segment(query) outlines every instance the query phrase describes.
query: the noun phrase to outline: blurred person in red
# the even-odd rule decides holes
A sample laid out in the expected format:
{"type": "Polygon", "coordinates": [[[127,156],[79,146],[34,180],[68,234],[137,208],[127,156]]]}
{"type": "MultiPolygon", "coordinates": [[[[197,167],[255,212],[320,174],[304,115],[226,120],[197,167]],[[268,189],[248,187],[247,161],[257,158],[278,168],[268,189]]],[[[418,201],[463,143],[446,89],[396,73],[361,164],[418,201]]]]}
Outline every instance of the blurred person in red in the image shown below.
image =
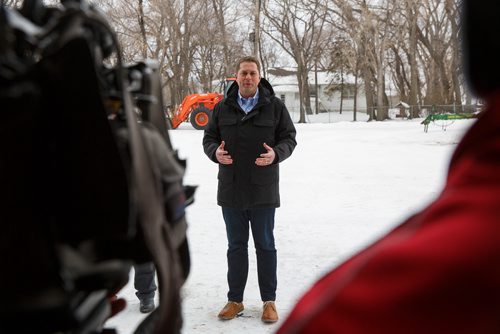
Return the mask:
{"type": "Polygon", "coordinates": [[[500,333],[500,64],[499,57],[500,41],[497,35],[500,31],[500,2],[488,2],[465,0],[462,4],[462,31],[464,59],[463,64],[471,90],[486,103],[486,108],[460,142],[451,160],[445,186],[441,193],[429,206],[407,220],[376,242],[352,257],[317,281],[298,302],[279,330],[277,334],[304,333],[370,334],[385,333],[500,333]]]}

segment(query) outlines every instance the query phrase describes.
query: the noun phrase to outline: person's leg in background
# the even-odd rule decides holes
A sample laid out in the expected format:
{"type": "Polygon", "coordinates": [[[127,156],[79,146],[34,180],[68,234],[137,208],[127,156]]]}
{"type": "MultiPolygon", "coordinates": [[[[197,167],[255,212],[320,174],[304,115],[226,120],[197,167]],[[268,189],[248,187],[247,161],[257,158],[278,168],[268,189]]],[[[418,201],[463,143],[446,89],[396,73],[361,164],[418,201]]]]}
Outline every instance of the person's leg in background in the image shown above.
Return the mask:
{"type": "Polygon", "coordinates": [[[140,313],[148,313],[154,310],[155,306],[154,299],[157,288],[155,281],[155,268],[152,262],[134,265],[135,274],[134,279],[134,287],[136,290],[136,295],[140,301],[140,313]]]}

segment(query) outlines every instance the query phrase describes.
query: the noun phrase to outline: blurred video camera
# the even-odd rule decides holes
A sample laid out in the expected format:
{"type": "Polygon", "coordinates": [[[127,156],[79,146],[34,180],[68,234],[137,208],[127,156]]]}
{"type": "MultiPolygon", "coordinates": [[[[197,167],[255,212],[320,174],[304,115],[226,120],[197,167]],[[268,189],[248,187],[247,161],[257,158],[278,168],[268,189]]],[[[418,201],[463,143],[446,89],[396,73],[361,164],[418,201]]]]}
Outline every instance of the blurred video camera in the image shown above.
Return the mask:
{"type": "Polygon", "coordinates": [[[185,161],[179,159],[170,142],[162,106],[161,86],[157,63],[149,60],[128,65],[122,64],[120,47],[113,30],[99,11],[83,0],[62,0],[59,7],[47,7],[39,0],[26,0],[20,10],[0,6],[0,204],[0,254],[2,269],[0,284],[4,291],[0,303],[0,333],[115,333],[113,329],[104,328],[105,321],[112,314],[109,299],[127,284],[132,264],[153,261],[156,267],[160,289],[159,308],[138,327],[137,332],[162,333],[179,333],[182,323],[179,291],[189,272],[189,251],[186,235],[185,207],[193,201],[195,188],[183,185],[185,161]]]}

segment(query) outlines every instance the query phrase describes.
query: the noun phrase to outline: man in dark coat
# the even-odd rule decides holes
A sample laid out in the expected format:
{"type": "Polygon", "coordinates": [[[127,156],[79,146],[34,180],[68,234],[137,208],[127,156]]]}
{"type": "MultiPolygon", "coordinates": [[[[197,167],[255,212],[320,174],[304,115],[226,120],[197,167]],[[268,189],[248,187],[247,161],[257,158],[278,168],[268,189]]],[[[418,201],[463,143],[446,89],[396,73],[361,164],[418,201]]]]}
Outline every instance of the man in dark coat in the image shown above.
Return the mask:
{"type": "Polygon", "coordinates": [[[325,275],[302,297],[277,334],[336,333],[384,333],[500,333],[500,66],[498,61],[500,22],[500,2],[464,1],[464,51],[471,87],[487,104],[487,108],[460,142],[452,158],[445,187],[435,201],[382,238],[325,275]]]}
{"type": "Polygon", "coordinates": [[[291,155],[296,145],[296,130],[284,103],[276,97],[270,83],[260,77],[260,64],[255,57],[244,57],[239,60],[236,67],[236,83],[228,90],[227,97],[216,105],[203,139],[204,151],[211,160],[219,164],[217,202],[221,206],[226,228],[228,243],[227,259],[229,264],[227,277],[229,288],[227,303],[219,314],[219,318],[226,320],[232,319],[244,309],[242,301],[248,274],[248,252],[249,224],[251,228],[257,255],[258,280],[263,307],[262,322],[276,322],[278,318],[275,305],[277,282],[277,258],[273,231],[274,227],[275,209],[280,206],[279,185],[279,163],[291,155]]]}

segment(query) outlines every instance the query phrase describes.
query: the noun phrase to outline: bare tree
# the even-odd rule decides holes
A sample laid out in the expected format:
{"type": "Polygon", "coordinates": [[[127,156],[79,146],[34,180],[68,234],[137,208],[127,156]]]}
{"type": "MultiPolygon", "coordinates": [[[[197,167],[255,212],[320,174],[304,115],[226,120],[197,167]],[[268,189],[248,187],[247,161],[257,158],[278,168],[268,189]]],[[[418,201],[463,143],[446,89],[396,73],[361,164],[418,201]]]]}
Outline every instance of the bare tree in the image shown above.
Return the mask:
{"type": "Polygon", "coordinates": [[[189,1],[185,0],[181,3],[174,0],[152,0],[148,1],[138,0],[131,2],[123,0],[105,0],[99,5],[104,8],[117,32],[123,46],[124,58],[130,61],[146,58],[153,58],[159,61],[164,84],[168,87],[167,94],[172,105],[176,105],[182,101],[183,97],[190,92],[189,81],[192,68],[193,50],[190,45],[192,37],[192,24],[198,29],[200,11],[190,10],[198,5],[200,1],[189,1]]]}
{"type": "Polygon", "coordinates": [[[447,104],[454,102],[450,99],[451,93],[450,74],[446,66],[451,60],[450,48],[452,44],[457,45],[456,41],[452,43],[451,28],[442,2],[435,0],[427,0],[422,2],[422,8],[427,19],[422,27],[417,27],[417,34],[419,41],[426,52],[422,54],[425,60],[425,63],[430,65],[423,68],[427,77],[426,84],[427,82],[424,104],[430,105],[447,104]]]}
{"type": "Polygon", "coordinates": [[[347,0],[338,0],[337,3],[341,11],[346,33],[351,37],[355,45],[357,51],[356,58],[356,66],[363,81],[363,85],[365,94],[367,112],[369,115],[369,120],[375,119],[375,102],[376,64],[375,37],[377,28],[375,23],[376,17],[369,8],[366,1],[362,0],[355,3],[347,0]]]}
{"type": "Polygon", "coordinates": [[[340,89],[341,91],[340,112],[342,112],[343,98],[343,87],[344,89],[343,75],[351,73],[354,77],[353,112],[353,120],[356,121],[357,115],[357,102],[359,89],[358,80],[360,69],[367,64],[366,59],[363,55],[365,49],[364,40],[364,34],[360,27],[358,19],[354,17],[354,13],[358,14],[362,11],[353,8],[353,6],[346,1],[335,1],[332,6],[331,2],[327,8],[329,14],[327,21],[331,30],[330,34],[334,36],[333,41],[326,46],[325,53],[321,57],[326,63],[322,66],[329,71],[335,73],[340,72],[340,89]]]}
{"type": "MultiPolygon", "coordinates": [[[[266,69],[289,57],[296,63],[301,111],[299,122],[305,122],[305,115],[311,112],[310,88],[308,75],[313,68],[350,73],[361,80],[366,99],[366,105],[372,119],[386,119],[387,113],[386,79],[391,79],[401,98],[412,106],[412,117],[417,117],[420,104],[460,104],[464,94],[464,79],[459,66],[459,47],[458,0],[382,0],[260,0],[262,13],[261,36],[256,37],[265,77],[266,69]]],[[[105,8],[122,41],[125,59],[132,61],[147,57],[158,59],[171,104],[178,104],[187,93],[198,91],[212,91],[214,82],[231,74],[234,59],[256,48],[248,39],[249,33],[255,30],[255,0],[132,0],[103,0],[97,3],[105,8]]]]}
{"type": "Polygon", "coordinates": [[[213,83],[232,73],[232,64],[236,54],[241,54],[241,41],[236,40],[237,34],[229,33],[228,27],[237,21],[233,1],[227,0],[185,0],[181,2],[174,0],[136,0],[132,2],[124,1],[118,5],[111,6],[112,0],[105,0],[107,4],[107,11],[111,17],[124,46],[126,57],[131,60],[148,57],[158,59],[162,67],[161,71],[171,105],[178,105],[187,94],[202,91],[214,91],[213,83]]]}
{"type": "Polygon", "coordinates": [[[228,0],[212,0],[213,9],[218,23],[218,29],[220,32],[220,43],[222,46],[223,59],[224,69],[224,77],[228,76],[233,72],[231,68],[230,53],[230,45],[225,21],[226,19],[224,14],[229,11],[227,11],[228,4],[228,0]]]}
{"type": "Polygon", "coordinates": [[[374,110],[376,105],[387,104],[383,82],[389,73],[401,98],[412,106],[412,117],[418,117],[419,111],[418,107],[422,102],[435,104],[460,103],[463,87],[463,77],[460,70],[458,37],[459,33],[458,0],[448,0],[444,2],[437,0],[418,1],[414,0],[369,2],[365,0],[333,0],[335,7],[329,11],[342,19],[331,21],[337,30],[345,33],[354,42],[360,72],[364,85],[368,110],[374,110]],[[390,49],[389,53],[383,50],[390,49]]]}
{"type": "Polygon", "coordinates": [[[145,58],[148,56],[147,51],[148,46],[147,39],[146,29],[145,24],[144,7],[143,0],[138,0],[138,18],[141,36],[142,38],[142,45],[141,49],[142,53],[142,57],[145,58]]]}
{"type": "Polygon", "coordinates": [[[459,43],[460,39],[460,29],[459,18],[460,18],[458,1],[454,0],[445,0],[445,11],[451,27],[451,37],[450,41],[451,61],[448,70],[451,75],[452,90],[449,92],[454,94],[448,98],[456,105],[461,105],[462,97],[462,91],[461,87],[462,83],[459,77],[463,75],[460,64],[461,64],[460,57],[460,47],[459,43]]]}
{"type": "Polygon", "coordinates": [[[325,0],[309,1],[294,0],[276,1],[264,1],[262,7],[264,15],[267,19],[268,25],[263,27],[263,32],[282,47],[284,51],[290,55],[297,64],[297,77],[299,89],[300,101],[300,114],[299,123],[305,123],[305,114],[312,114],[311,107],[308,75],[317,50],[322,49],[321,43],[325,42],[324,33],[324,28],[327,13],[325,0]]]}
{"type": "Polygon", "coordinates": [[[137,2],[120,1],[110,0],[103,0],[99,5],[106,14],[108,19],[113,26],[117,34],[123,49],[123,57],[125,61],[132,61],[144,58],[140,51],[144,49],[140,43],[142,40],[138,23],[140,19],[140,12],[137,2]],[[120,7],[119,11],[115,10],[115,6],[120,7]]]}
{"type": "Polygon", "coordinates": [[[386,0],[383,7],[378,8],[378,16],[374,41],[376,71],[377,75],[377,113],[376,118],[379,122],[388,119],[388,99],[386,93],[386,83],[385,85],[387,66],[387,48],[392,42],[389,29],[391,22],[391,18],[393,14],[394,8],[390,6],[391,2],[386,0]]]}
{"type": "Polygon", "coordinates": [[[418,102],[418,90],[419,86],[418,84],[419,78],[418,74],[417,53],[417,24],[419,9],[419,5],[420,1],[416,0],[406,0],[405,5],[409,36],[408,37],[408,56],[410,72],[410,79],[408,99],[410,107],[410,118],[417,118],[419,113],[418,102]]]}

